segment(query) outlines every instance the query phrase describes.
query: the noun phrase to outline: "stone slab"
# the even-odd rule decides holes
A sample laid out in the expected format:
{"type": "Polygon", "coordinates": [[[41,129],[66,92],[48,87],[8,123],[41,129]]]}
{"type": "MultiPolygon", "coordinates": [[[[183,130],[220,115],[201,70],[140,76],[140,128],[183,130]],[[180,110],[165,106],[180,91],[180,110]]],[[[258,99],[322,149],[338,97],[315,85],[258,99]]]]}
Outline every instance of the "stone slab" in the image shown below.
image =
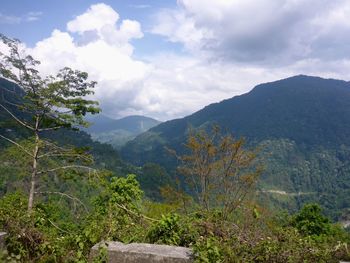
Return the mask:
{"type": "MultiPolygon", "coordinates": [[[[108,263],[150,263],[154,262],[165,263],[188,263],[193,262],[192,257],[192,253],[191,249],[183,247],[170,246],[166,245],[158,245],[152,244],[138,243],[124,244],[120,242],[107,242],[108,246],[107,248],[108,254],[108,263]]],[[[93,257],[98,255],[98,249],[101,244],[97,244],[92,248],[91,255],[93,257]]]]}

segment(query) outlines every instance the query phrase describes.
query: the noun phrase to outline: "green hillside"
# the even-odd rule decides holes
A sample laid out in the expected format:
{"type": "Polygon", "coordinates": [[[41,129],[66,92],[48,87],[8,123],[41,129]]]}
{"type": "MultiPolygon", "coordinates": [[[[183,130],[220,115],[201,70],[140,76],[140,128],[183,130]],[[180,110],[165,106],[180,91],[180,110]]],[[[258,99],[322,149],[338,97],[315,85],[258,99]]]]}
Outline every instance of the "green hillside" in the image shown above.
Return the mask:
{"type": "Polygon", "coordinates": [[[174,159],[165,151],[165,146],[181,152],[189,129],[207,129],[216,123],[225,131],[231,132],[238,137],[245,137],[252,146],[257,145],[262,146],[263,151],[261,156],[266,166],[266,170],[260,181],[260,187],[269,200],[271,199],[280,206],[293,210],[299,207],[304,201],[319,201],[328,208],[327,212],[335,216],[340,215],[342,210],[350,207],[349,189],[350,183],[349,169],[350,123],[350,83],[344,81],[305,76],[296,76],[284,80],[258,85],[249,93],[210,105],[195,113],[184,118],[170,121],[161,124],[140,135],[134,140],[128,143],[122,150],[122,156],[128,160],[137,164],[157,161],[172,171],[176,165],[174,159]],[[286,191],[284,195],[273,191],[286,191]]]}

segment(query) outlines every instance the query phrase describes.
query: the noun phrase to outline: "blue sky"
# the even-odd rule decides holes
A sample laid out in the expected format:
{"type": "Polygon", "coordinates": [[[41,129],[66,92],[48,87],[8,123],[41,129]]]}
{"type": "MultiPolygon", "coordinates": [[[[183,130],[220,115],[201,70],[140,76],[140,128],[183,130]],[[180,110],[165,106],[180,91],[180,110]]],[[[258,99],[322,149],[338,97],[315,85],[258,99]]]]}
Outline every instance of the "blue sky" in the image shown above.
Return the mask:
{"type": "Polygon", "coordinates": [[[24,44],[24,49],[42,62],[39,68],[43,75],[56,73],[61,67],[68,66],[89,72],[90,78],[99,81],[94,98],[100,101],[104,114],[116,118],[132,114],[141,114],[164,120],[181,117],[192,113],[211,103],[247,92],[257,84],[300,74],[315,75],[328,78],[349,79],[350,59],[350,1],[344,0],[179,0],[128,1],[38,0],[33,1],[13,0],[2,0],[0,8],[0,32],[8,36],[19,38],[24,44]]]}
{"type": "MultiPolygon", "coordinates": [[[[65,30],[67,21],[84,12],[87,8],[93,4],[99,3],[98,1],[82,0],[41,0],[29,1],[17,0],[9,1],[3,0],[5,4],[0,7],[0,32],[8,36],[18,38],[22,41],[31,46],[40,40],[49,36],[54,29],[65,30]],[[31,16],[33,21],[28,21],[31,16]]],[[[135,1],[112,0],[102,2],[114,8],[123,17],[141,22],[143,26],[143,30],[148,31],[152,25],[152,16],[159,10],[166,8],[174,8],[177,2],[173,0],[155,0],[147,1],[143,0],[135,1]]],[[[144,38],[140,41],[134,41],[135,50],[140,56],[154,52],[154,42],[157,46],[157,50],[165,50],[182,51],[181,46],[167,41],[159,36],[152,34],[145,34],[144,38]]]]}

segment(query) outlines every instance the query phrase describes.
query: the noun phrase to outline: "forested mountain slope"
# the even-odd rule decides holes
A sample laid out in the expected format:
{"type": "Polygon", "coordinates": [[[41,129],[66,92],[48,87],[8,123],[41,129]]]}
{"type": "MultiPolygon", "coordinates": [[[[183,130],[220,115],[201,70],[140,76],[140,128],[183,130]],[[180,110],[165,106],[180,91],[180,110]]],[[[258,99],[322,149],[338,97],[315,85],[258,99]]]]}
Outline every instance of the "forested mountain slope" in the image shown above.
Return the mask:
{"type": "Polygon", "coordinates": [[[274,82],[258,85],[251,92],[212,104],[193,114],[184,118],[166,122],[159,125],[142,134],[125,146],[122,151],[123,156],[136,164],[157,161],[169,169],[174,169],[176,160],[167,153],[164,147],[169,147],[181,152],[189,129],[208,128],[217,123],[222,129],[231,132],[238,137],[245,137],[250,145],[260,145],[263,150],[261,156],[266,166],[266,170],[260,181],[260,188],[271,198],[284,207],[294,209],[306,201],[319,201],[334,214],[341,214],[340,210],[345,210],[350,207],[350,163],[350,83],[345,81],[300,75],[274,82]],[[286,191],[286,196],[277,191],[286,191]]]}

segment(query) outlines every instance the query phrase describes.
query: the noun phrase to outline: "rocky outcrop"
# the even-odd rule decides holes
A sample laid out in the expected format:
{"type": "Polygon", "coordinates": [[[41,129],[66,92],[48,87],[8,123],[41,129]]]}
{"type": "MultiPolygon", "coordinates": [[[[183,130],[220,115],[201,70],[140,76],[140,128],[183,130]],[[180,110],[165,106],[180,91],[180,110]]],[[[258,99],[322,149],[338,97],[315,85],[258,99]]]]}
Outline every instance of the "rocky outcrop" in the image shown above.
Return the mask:
{"type": "MultiPolygon", "coordinates": [[[[149,263],[155,262],[170,263],[188,263],[193,262],[192,257],[192,253],[191,249],[183,247],[179,247],[164,245],[147,244],[139,243],[124,244],[119,242],[107,242],[108,263],[149,263]]],[[[104,243],[100,243],[95,245],[92,249],[91,254],[92,257],[97,256],[99,252],[99,247],[104,243]]]]}

